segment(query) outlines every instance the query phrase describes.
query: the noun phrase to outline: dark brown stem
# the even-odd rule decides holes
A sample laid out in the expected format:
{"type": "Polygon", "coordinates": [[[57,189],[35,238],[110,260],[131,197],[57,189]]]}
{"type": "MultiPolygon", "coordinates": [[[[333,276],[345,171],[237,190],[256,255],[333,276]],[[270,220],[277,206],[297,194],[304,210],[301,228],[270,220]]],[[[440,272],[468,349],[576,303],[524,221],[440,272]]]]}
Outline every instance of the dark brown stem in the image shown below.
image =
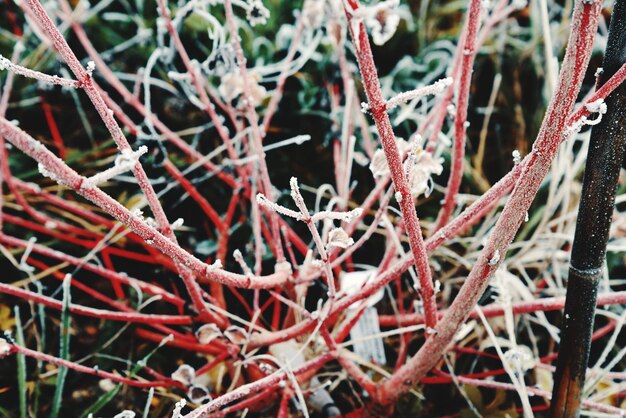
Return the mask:
{"type": "MultiPolygon", "coordinates": [[[[605,99],[608,109],[601,122],[592,130],[583,184],[583,189],[572,252],[557,368],[555,375],[551,409],[551,417],[579,417],[581,399],[589,353],[599,281],[602,275],[619,174],[625,150],[626,128],[626,84],[622,84],[605,99]]],[[[601,87],[626,61],[626,0],[617,0],[614,5],[603,66],[604,70],[598,83],[601,87]]]]}

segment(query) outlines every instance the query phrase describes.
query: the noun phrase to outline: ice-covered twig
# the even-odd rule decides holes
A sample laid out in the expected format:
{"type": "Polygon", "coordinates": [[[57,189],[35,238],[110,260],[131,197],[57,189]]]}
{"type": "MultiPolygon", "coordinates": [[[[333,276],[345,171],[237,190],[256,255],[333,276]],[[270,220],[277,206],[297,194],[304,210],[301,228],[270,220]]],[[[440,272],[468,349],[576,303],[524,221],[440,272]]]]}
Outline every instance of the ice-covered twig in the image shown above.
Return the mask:
{"type": "Polygon", "coordinates": [[[77,88],[83,87],[80,81],[68,79],[54,75],[50,75],[23,67],[17,64],[15,64],[5,57],[0,54],[0,70],[7,70],[21,76],[38,80],[44,83],[68,87],[77,88]]]}
{"type": "Polygon", "coordinates": [[[453,80],[451,77],[447,77],[427,86],[422,87],[409,91],[401,93],[387,100],[386,103],[387,110],[391,110],[401,104],[428,95],[436,95],[444,92],[446,88],[453,84],[453,80]]]}
{"type": "Polygon", "coordinates": [[[130,170],[138,163],[140,157],[149,151],[146,146],[141,146],[137,151],[123,150],[119,156],[115,160],[114,166],[104,171],[94,175],[86,179],[82,186],[86,188],[96,186],[106,182],[113,178],[130,170]]]}

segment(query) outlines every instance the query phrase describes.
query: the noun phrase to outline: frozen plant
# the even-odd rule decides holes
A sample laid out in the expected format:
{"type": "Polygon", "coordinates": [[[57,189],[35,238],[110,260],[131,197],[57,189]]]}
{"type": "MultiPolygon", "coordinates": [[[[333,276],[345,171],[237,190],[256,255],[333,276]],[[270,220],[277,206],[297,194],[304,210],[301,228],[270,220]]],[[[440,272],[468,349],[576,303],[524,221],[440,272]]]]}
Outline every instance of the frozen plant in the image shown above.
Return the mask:
{"type": "MultiPolygon", "coordinates": [[[[56,418],[89,404],[88,415],[149,416],[153,411],[179,417],[309,414],[324,408],[338,414],[392,416],[401,408],[454,414],[513,415],[518,407],[528,416],[548,406],[551,388],[530,383],[554,380],[550,362],[560,338],[555,311],[565,306],[565,282],[589,137],[585,127],[614,123],[611,103],[626,76],[626,68],[587,68],[595,44],[603,45],[609,5],[588,1],[527,3],[519,0],[413,3],[402,0],[311,0],[284,2],[265,0],[122,1],[85,2],[23,0],[6,2],[0,20],[0,252],[5,279],[0,282],[0,326],[13,331],[1,338],[0,403],[12,416],[47,413],[56,418]],[[485,406],[476,401],[484,388],[497,390],[501,404],[485,406]],[[447,384],[449,403],[433,397],[428,387],[447,384]],[[55,378],[54,395],[37,388],[55,378]],[[119,407],[123,395],[142,403],[119,407]],[[497,298],[483,297],[491,283],[497,298]],[[91,374],[94,383],[77,378],[77,374],[91,374]]],[[[625,353],[621,341],[623,290],[623,212],[618,212],[598,297],[603,324],[593,338],[625,353]]],[[[581,399],[587,414],[622,414],[616,395],[626,379],[606,353],[581,399]]]]}

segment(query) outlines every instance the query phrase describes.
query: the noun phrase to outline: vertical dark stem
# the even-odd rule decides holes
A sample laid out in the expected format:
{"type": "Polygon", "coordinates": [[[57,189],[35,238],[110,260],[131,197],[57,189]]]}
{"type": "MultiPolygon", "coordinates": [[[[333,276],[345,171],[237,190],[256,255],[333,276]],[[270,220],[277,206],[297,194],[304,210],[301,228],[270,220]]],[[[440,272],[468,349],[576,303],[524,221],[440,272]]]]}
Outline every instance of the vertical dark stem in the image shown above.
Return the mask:
{"type": "MultiPolygon", "coordinates": [[[[578,417],[588,360],[598,286],[605,257],[619,174],[624,155],[626,139],[626,83],[622,83],[606,100],[608,110],[601,122],[592,130],[583,184],[583,189],[573,246],[557,367],[553,392],[551,410],[551,417],[578,417]]],[[[603,66],[604,71],[598,82],[598,88],[615,73],[626,61],[626,0],[616,0],[611,20],[607,46],[603,66]]]]}

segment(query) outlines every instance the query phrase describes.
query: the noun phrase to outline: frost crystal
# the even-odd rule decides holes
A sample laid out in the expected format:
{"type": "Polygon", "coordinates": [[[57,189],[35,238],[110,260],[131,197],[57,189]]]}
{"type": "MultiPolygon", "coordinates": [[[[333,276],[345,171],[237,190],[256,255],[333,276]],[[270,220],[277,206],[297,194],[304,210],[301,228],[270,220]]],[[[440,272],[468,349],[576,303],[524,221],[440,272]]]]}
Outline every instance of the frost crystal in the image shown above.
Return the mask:
{"type": "Polygon", "coordinates": [[[277,272],[284,271],[291,272],[291,264],[287,261],[282,261],[284,262],[276,263],[274,267],[274,271],[277,272]]]}
{"type": "Polygon", "coordinates": [[[598,125],[601,121],[603,116],[608,111],[607,106],[604,99],[599,99],[595,101],[588,103],[585,106],[586,110],[593,113],[598,113],[598,116],[594,119],[590,119],[584,116],[582,117],[567,128],[567,131],[565,135],[567,139],[567,137],[580,131],[583,126],[587,125],[591,126],[598,125]]]}
{"type": "Polygon", "coordinates": [[[585,105],[585,106],[588,111],[593,113],[597,112],[601,114],[605,114],[607,111],[607,106],[604,100],[605,99],[599,99],[597,100],[589,103],[585,105]]]}
{"type": "Polygon", "coordinates": [[[187,402],[183,399],[180,400],[180,401],[175,404],[175,407],[172,413],[172,418],[181,418],[182,416],[181,412],[184,407],[185,407],[186,403],[187,402]]]}
{"type": "Polygon", "coordinates": [[[521,162],[521,155],[519,151],[518,150],[514,150],[512,153],[513,159],[514,164],[517,165],[521,162]]]}
{"type": "Polygon", "coordinates": [[[496,249],[492,257],[489,261],[488,264],[491,266],[495,266],[500,260],[500,254],[499,250],[496,249]]]}
{"type": "Polygon", "coordinates": [[[178,218],[171,224],[171,228],[174,230],[179,229],[182,227],[184,223],[184,219],[182,218],[178,218]]]}
{"type": "Polygon", "coordinates": [[[60,178],[46,168],[43,164],[39,163],[38,166],[38,170],[42,176],[47,177],[60,184],[64,184],[60,178]]]}
{"type": "Polygon", "coordinates": [[[438,294],[441,290],[441,282],[438,280],[436,280],[435,283],[435,294],[438,294]]]}
{"type": "Polygon", "coordinates": [[[246,16],[251,26],[255,26],[258,24],[265,24],[270,15],[270,11],[266,8],[261,0],[250,0],[246,5],[246,16]]]}
{"type": "Polygon", "coordinates": [[[87,74],[91,77],[95,69],[95,62],[93,61],[88,61],[86,69],[87,74]]]}
{"type": "MultiPolygon", "coordinates": [[[[451,76],[443,79],[439,80],[432,84],[409,91],[401,93],[393,97],[386,102],[387,110],[392,109],[402,103],[406,102],[428,95],[436,95],[441,93],[454,82],[451,76]]],[[[363,110],[363,102],[362,105],[362,112],[363,110]]]]}
{"type": "Polygon", "coordinates": [[[11,66],[11,64],[10,60],[9,60],[0,54],[0,70],[5,70],[11,66]]]}
{"type": "Polygon", "coordinates": [[[103,379],[99,381],[98,385],[100,389],[104,392],[109,392],[114,390],[116,386],[116,384],[110,379],[103,379]]]}

